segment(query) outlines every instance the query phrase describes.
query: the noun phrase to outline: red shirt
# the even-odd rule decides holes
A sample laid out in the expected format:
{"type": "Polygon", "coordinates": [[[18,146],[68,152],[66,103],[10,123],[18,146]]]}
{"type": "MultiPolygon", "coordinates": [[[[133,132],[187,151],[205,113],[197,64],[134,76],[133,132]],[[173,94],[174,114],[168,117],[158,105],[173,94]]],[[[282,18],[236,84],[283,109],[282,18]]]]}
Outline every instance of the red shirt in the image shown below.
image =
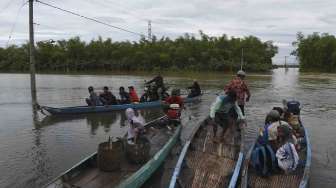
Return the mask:
{"type": "Polygon", "coordinates": [[[181,109],[183,107],[183,103],[184,103],[182,98],[179,96],[171,96],[167,98],[165,102],[168,104],[179,104],[181,109]]]}
{"type": "Polygon", "coordinates": [[[245,95],[246,93],[249,98],[250,94],[250,93],[248,88],[246,84],[243,80],[238,77],[237,77],[232,80],[231,81],[228,85],[225,86],[224,90],[227,91],[232,89],[233,90],[236,92],[237,96],[238,105],[244,105],[245,103],[245,95]]]}
{"type": "Polygon", "coordinates": [[[136,89],[132,89],[132,91],[131,89],[129,93],[131,102],[139,102],[139,98],[135,90],[136,89]]]}

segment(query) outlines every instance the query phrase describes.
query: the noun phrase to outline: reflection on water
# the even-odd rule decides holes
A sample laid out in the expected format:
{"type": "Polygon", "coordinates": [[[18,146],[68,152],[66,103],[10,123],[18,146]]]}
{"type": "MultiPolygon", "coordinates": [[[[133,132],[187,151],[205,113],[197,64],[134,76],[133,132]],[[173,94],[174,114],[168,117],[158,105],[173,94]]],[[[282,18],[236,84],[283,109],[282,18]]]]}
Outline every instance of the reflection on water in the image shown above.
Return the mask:
{"type": "MultiPolygon", "coordinates": [[[[103,113],[95,114],[81,114],[75,115],[53,116],[46,116],[40,121],[36,120],[35,123],[39,129],[46,126],[49,126],[64,122],[76,122],[81,121],[86,122],[87,125],[90,126],[91,134],[95,135],[99,127],[100,128],[101,127],[105,133],[109,133],[110,131],[111,126],[119,124],[120,127],[124,127],[126,124],[125,125],[126,120],[126,116],[124,112],[122,111],[118,111],[116,112],[103,113]]],[[[163,114],[160,109],[144,109],[138,111],[142,116],[147,118],[149,120],[155,119],[163,114]]]]}
{"type": "MultiPolygon", "coordinates": [[[[104,141],[110,136],[116,137],[124,134],[128,128],[124,126],[126,118],[124,112],[117,112],[102,114],[94,114],[59,117],[45,117],[32,112],[30,101],[29,74],[0,74],[0,85],[2,89],[0,96],[0,187],[39,187],[54,178],[60,173],[66,170],[91,153],[96,151],[98,143],[104,141]]],[[[247,105],[247,117],[248,121],[247,136],[247,144],[253,143],[257,128],[262,125],[266,113],[274,106],[280,105],[282,99],[299,99],[302,104],[302,112],[304,123],[310,132],[313,149],[312,180],[312,186],[332,187],[336,179],[333,174],[336,174],[336,153],[334,136],[336,132],[336,106],[335,102],[336,82],[336,74],[300,74],[297,69],[276,69],[270,74],[253,74],[247,76],[247,81],[250,87],[252,95],[251,100],[247,105]]],[[[98,90],[106,85],[115,93],[120,86],[134,85],[140,94],[143,89],[144,80],[149,80],[151,75],[137,75],[133,76],[127,75],[37,75],[38,100],[41,105],[60,106],[67,106],[84,105],[84,99],[87,95],[87,85],[94,85],[98,90]]],[[[179,75],[166,78],[168,85],[172,88],[185,88],[192,83],[192,79],[197,78],[202,87],[206,90],[201,103],[195,104],[187,104],[187,109],[183,114],[183,125],[182,140],[186,139],[195,125],[208,115],[210,103],[215,99],[217,93],[222,92],[223,86],[233,76],[221,74],[207,74],[179,75]]],[[[158,108],[141,111],[145,119],[149,121],[162,115],[162,111],[158,108]]]]}

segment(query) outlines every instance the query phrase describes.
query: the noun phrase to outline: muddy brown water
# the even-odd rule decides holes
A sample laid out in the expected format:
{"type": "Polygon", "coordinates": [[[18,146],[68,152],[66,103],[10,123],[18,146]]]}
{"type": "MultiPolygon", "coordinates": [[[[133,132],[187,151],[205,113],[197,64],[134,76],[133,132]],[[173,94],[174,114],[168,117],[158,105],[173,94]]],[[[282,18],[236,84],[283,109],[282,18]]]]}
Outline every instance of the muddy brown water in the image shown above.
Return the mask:
{"type": "MultiPolygon", "coordinates": [[[[124,125],[125,116],[122,112],[53,118],[46,118],[39,113],[36,117],[32,111],[28,74],[0,74],[0,187],[40,187],[90,154],[96,151],[99,143],[106,140],[110,136],[116,137],[124,134],[127,129],[124,125]]],[[[247,79],[252,95],[251,100],[246,107],[247,120],[248,124],[246,139],[247,145],[252,143],[256,135],[256,131],[264,120],[265,115],[271,107],[281,105],[282,99],[296,99],[302,103],[302,113],[303,121],[310,134],[313,156],[310,182],[312,187],[333,187],[336,182],[336,140],[334,136],[336,132],[336,74],[302,74],[296,69],[276,69],[268,74],[249,74],[247,79]]],[[[125,86],[134,85],[139,94],[143,90],[144,80],[149,80],[152,75],[135,73],[126,75],[121,74],[101,75],[37,75],[38,102],[42,105],[46,105],[59,107],[64,106],[84,105],[84,99],[87,95],[87,86],[92,85],[99,90],[106,85],[112,87],[112,92],[117,93],[118,86],[125,86]]],[[[185,88],[196,78],[200,83],[205,93],[202,97],[202,102],[188,105],[183,115],[184,129],[182,133],[182,140],[188,137],[193,127],[199,123],[208,114],[210,105],[218,93],[222,92],[223,85],[231,79],[232,75],[213,73],[203,73],[201,74],[171,74],[165,76],[166,82],[172,88],[185,88]]],[[[147,121],[157,118],[163,113],[160,109],[149,109],[141,111],[147,121]]]]}

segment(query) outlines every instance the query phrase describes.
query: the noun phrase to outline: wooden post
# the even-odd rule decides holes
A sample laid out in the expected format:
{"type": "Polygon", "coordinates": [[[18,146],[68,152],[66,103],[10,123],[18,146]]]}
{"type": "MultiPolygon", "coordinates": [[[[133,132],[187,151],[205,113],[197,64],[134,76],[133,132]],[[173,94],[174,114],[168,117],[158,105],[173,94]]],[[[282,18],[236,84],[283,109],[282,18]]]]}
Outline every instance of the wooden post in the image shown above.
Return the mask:
{"type": "Polygon", "coordinates": [[[35,68],[35,55],[34,36],[34,31],[33,12],[33,1],[35,0],[29,0],[29,41],[30,63],[30,73],[31,87],[31,91],[32,103],[33,107],[36,107],[37,103],[36,91],[36,87],[35,68]]]}
{"type": "Polygon", "coordinates": [[[287,68],[287,56],[285,56],[285,62],[284,67],[287,68]]]}
{"type": "Polygon", "coordinates": [[[242,47],[241,52],[241,63],[240,70],[244,70],[241,68],[243,68],[244,60],[244,50],[242,47]]]}

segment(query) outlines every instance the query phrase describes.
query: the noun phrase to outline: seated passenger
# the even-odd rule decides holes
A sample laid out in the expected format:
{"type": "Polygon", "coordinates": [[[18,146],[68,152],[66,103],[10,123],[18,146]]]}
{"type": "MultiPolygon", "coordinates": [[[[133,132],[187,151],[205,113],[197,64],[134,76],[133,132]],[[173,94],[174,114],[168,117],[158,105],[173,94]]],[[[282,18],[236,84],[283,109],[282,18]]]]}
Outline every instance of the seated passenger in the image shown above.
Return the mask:
{"type": "Polygon", "coordinates": [[[139,135],[140,134],[144,133],[144,125],[145,123],[143,118],[140,113],[136,116],[134,111],[132,108],[128,108],[126,111],[127,123],[128,121],[129,127],[127,135],[127,141],[129,144],[133,144],[137,143],[137,139],[139,135]]]}
{"type": "Polygon", "coordinates": [[[138,103],[139,102],[139,98],[136,92],[136,91],[133,86],[129,86],[128,89],[129,87],[129,92],[131,103],[138,103]]]}
{"type": "Polygon", "coordinates": [[[291,135],[292,135],[290,127],[283,125],[282,125],[278,127],[278,129],[279,139],[281,147],[276,151],[276,157],[278,162],[278,166],[287,173],[289,173],[295,171],[299,163],[299,157],[295,147],[294,144],[289,141],[291,139],[291,135]]]}
{"type": "Polygon", "coordinates": [[[86,98],[86,102],[88,105],[89,106],[98,106],[103,105],[101,101],[100,100],[100,99],[94,91],[94,88],[91,86],[88,87],[89,94],[89,98],[86,98]]]}
{"type": "Polygon", "coordinates": [[[151,101],[150,94],[150,93],[147,86],[146,88],[145,86],[144,93],[142,96],[141,95],[140,102],[150,102],[151,101]]]}
{"type": "Polygon", "coordinates": [[[188,94],[188,98],[195,97],[201,95],[201,89],[197,81],[195,80],[194,79],[193,85],[187,88],[190,89],[190,93],[188,94]]]}
{"type": "Polygon", "coordinates": [[[106,86],[104,86],[103,91],[104,92],[100,94],[100,99],[104,106],[105,105],[113,105],[117,104],[117,102],[116,97],[111,93],[113,92],[110,92],[108,87],[106,86]]]}
{"type": "Polygon", "coordinates": [[[167,116],[169,120],[178,120],[179,122],[181,115],[181,109],[179,104],[170,104],[168,109],[166,113],[167,116]]]}
{"type": "Polygon", "coordinates": [[[119,103],[122,104],[127,104],[131,103],[130,98],[130,97],[129,93],[126,92],[124,88],[125,87],[120,87],[119,90],[120,99],[119,103]]]}
{"type": "MultiPolygon", "coordinates": [[[[276,110],[271,110],[268,115],[267,115],[264,129],[262,130],[260,134],[262,138],[258,140],[260,145],[261,144],[266,143],[271,145],[272,149],[275,151],[279,148],[278,137],[278,127],[281,125],[286,126],[290,129],[291,129],[290,125],[287,122],[283,121],[280,120],[280,115],[278,111],[276,110]]],[[[293,135],[291,135],[291,139],[294,144],[298,143],[297,142],[297,140],[295,136],[293,135]]]]}
{"type": "MultiPolygon", "coordinates": [[[[271,110],[267,115],[265,120],[265,124],[263,128],[261,129],[259,133],[258,144],[263,145],[269,144],[272,145],[272,148],[276,148],[277,133],[276,131],[275,133],[273,128],[270,136],[269,129],[272,124],[272,123],[277,122],[280,120],[280,115],[278,111],[276,110],[271,110]]],[[[275,126],[275,131],[277,130],[275,126]]],[[[275,149],[274,151],[276,151],[275,149]]]]}
{"type": "Polygon", "coordinates": [[[210,116],[212,120],[214,136],[214,140],[216,140],[217,134],[217,123],[221,126],[223,130],[221,135],[221,139],[224,139],[224,136],[226,131],[230,126],[234,125],[237,120],[245,120],[245,118],[237,102],[237,96],[235,91],[231,90],[230,90],[226,92],[226,95],[222,95],[217,97],[215,102],[211,105],[210,116]]]}

